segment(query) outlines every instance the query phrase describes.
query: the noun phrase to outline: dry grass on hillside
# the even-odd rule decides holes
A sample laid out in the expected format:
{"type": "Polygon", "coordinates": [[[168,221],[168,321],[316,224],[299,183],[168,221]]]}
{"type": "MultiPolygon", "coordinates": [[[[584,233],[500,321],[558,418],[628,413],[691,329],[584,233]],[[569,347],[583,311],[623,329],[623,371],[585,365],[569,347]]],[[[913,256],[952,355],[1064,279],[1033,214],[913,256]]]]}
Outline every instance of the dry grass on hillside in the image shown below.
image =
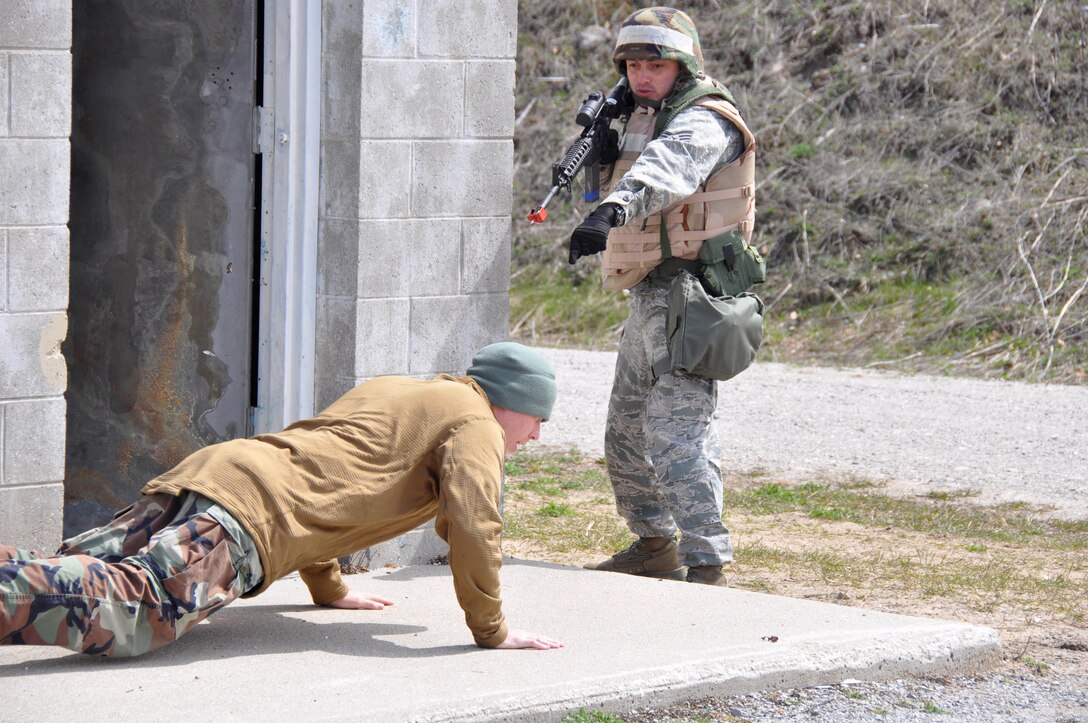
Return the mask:
{"type": "MultiPolygon", "coordinates": [[[[1088,90],[1082,71],[1088,64],[1088,14],[1079,3],[1040,0],[937,3],[926,0],[838,2],[704,0],[684,4],[700,28],[708,72],[729,85],[760,142],[758,242],[769,258],[770,281],[759,291],[772,306],[765,358],[851,364],[894,361],[897,368],[1084,383],[1088,377],[1088,90]]],[[[593,275],[592,263],[567,270],[563,248],[570,231],[589,207],[565,197],[553,206],[548,223],[531,227],[523,218],[550,184],[550,167],[577,133],[573,115],[587,91],[607,88],[617,78],[608,58],[616,27],[635,5],[605,0],[544,0],[519,6],[515,203],[515,293],[519,276],[580,282],[593,275]]]]}

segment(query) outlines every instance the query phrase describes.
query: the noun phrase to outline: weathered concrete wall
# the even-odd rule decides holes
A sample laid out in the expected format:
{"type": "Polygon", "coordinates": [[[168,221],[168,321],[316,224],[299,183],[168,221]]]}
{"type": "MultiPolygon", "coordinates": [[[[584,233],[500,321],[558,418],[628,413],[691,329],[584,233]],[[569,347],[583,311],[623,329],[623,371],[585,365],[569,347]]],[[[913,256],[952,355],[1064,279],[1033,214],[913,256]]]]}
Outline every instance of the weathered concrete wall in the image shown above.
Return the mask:
{"type": "Polygon", "coordinates": [[[60,540],[63,498],[66,366],[59,347],[67,332],[69,241],[69,169],[71,113],[71,54],[72,29],[70,0],[5,0],[0,15],[0,441],[0,542],[33,548],[52,549],[60,540]]]}
{"type": "Polygon", "coordinates": [[[323,0],[323,59],[322,176],[318,295],[317,405],[320,409],[362,379],[388,373],[428,374],[464,371],[477,347],[507,336],[511,209],[517,0],[323,0]]]}
{"type": "Polygon", "coordinates": [[[254,13],[252,0],[195,0],[184,3],[148,3],[141,0],[75,0],[73,7],[73,89],[70,334],[64,349],[69,368],[64,530],[67,536],[103,523],[138,496],[139,488],[200,447],[245,435],[249,402],[250,318],[253,199],[254,13]]]}

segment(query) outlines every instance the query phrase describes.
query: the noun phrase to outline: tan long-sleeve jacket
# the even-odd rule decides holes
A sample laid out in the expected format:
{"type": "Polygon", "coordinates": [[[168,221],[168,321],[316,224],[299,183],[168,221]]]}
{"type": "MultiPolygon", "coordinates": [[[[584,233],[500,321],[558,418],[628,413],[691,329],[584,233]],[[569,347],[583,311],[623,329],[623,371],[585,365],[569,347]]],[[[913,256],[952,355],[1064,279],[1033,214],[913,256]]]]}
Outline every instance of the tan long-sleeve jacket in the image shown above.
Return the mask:
{"type": "Polygon", "coordinates": [[[263,584],[248,594],[258,594],[278,578],[298,569],[317,604],[333,603],[347,593],[335,559],[405,533],[434,517],[436,532],[450,545],[449,558],[456,594],[476,643],[484,647],[496,647],[508,635],[501,607],[499,578],[502,522],[499,510],[504,458],[504,434],[483,391],[471,378],[442,376],[427,380],[391,376],[375,378],[354,388],[313,419],[298,421],[281,432],[226,442],[201,449],[144,487],[143,493],[195,491],[219,503],[243,525],[256,543],[264,572],[263,584]]]}

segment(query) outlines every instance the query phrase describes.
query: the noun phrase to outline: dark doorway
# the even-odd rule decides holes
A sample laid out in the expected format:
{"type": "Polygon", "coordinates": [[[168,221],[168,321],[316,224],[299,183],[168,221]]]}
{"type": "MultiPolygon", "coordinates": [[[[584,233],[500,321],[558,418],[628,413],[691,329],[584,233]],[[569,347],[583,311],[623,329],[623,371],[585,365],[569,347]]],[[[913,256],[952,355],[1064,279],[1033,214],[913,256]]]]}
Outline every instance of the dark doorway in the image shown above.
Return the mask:
{"type": "Polygon", "coordinates": [[[73,117],[69,334],[64,350],[69,370],[64,530],[67,535],[108,520],[113,511],[133,500],[144,482],[171,467],[196,448],[247,434],[252,382],[254,151],[253,136],[259,26],[256,0],[74,0],[73,5],[73,117]]]}

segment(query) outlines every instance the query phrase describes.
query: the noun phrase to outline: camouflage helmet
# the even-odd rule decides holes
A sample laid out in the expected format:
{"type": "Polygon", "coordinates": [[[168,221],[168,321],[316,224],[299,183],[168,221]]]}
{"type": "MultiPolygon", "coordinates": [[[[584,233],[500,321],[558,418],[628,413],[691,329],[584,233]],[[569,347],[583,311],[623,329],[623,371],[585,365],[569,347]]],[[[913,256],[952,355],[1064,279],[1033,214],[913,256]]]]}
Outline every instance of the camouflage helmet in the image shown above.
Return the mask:
{"type": "Polygon", "coordinates": [[[633,12],[621,25],[612,58],[619,72],[626,75],[626,60],[647,60],[662,59],[678,61],[682,69],[697,79],[703,71],[703,59],[697,29],[688,15],[672,7],[652,7],[633,12]]]}

